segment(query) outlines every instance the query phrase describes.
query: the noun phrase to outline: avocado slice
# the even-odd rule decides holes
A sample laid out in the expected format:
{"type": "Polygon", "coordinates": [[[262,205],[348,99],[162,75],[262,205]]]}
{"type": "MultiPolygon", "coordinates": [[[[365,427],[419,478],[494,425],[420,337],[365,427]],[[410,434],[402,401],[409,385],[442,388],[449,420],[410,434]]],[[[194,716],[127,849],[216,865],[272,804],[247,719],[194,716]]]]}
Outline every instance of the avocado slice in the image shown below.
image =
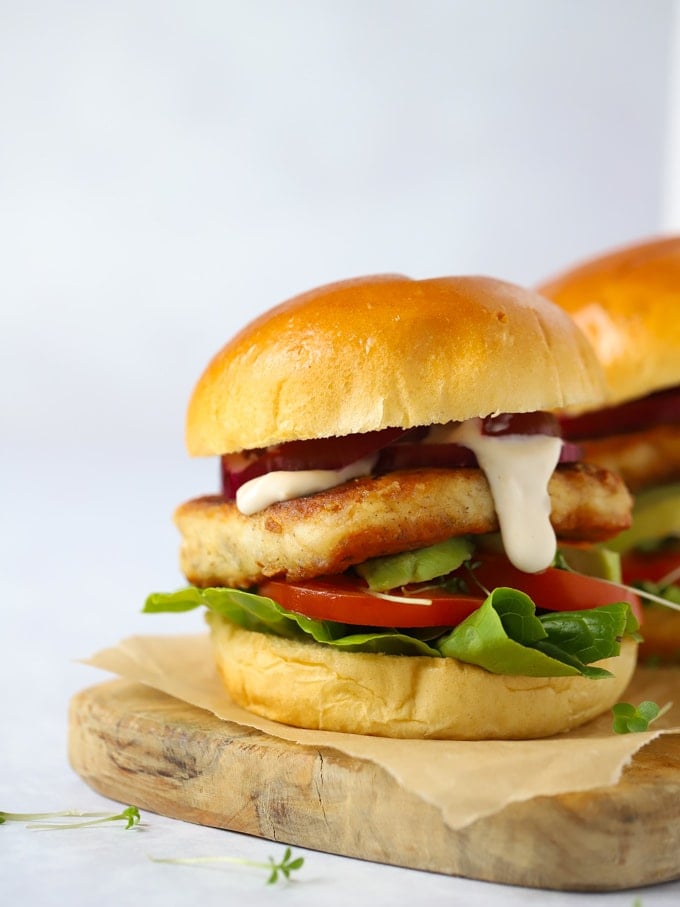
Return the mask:
{"type": "Polygon", "coordinates": [[[680,482],[669,485],[660,486],[644,491],[637,495],[633,510],[633,523],[631,527],[607,543],[607,547],[622,554],[642,544],[672,536],[680,536],[680,482]]]}
{"type": "Polygon", "coordinates": [[[426,582],[454,571],[471,557],[474,547],[468,537],[455,537],[427,547],[397,554],[373,558],[355,566],[356,572],[365,579],[372,591],[382,592],[414,583],[426,582]]]}
{"type": "Polygon", "coordinates": [[[560,544],[559,551],[569,567],[578,573],[618,583],[622,581],[620,555],[609,548],[595,546],[587,548],[579,548],[560,544]]]}

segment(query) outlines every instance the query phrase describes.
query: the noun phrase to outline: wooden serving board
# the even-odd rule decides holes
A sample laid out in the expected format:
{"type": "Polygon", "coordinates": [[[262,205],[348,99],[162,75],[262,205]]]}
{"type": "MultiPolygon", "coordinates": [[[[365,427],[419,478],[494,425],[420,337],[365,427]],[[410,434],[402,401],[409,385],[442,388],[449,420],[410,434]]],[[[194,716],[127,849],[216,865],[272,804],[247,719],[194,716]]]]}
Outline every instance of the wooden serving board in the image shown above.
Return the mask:
{"type": "Polygon", "coordinates": [[[371,762],[351,758],[335,750],[299,745],[223,720],[151,688],[124,680],[113,680],[82,691],[70,702],[69,757],[74,770],[95,790],[115,800],[173,818],[267,838],[274,841],[372,861],[505,884],[574,891],[604,891],[636,887],[680,878],[680,739],[675,735],[661,736],[640,751],[615,786],[515,803],[462,829],[452,831],[436,808],[404,790],[385,770],[371,762]]]}

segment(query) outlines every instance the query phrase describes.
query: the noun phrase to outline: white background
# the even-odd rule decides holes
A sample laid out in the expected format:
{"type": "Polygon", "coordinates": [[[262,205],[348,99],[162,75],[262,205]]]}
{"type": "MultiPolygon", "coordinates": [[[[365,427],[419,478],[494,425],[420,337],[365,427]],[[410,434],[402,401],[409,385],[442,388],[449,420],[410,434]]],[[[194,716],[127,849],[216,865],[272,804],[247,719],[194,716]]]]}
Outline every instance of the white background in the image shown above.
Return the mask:
{"type": "MultiPolygon", "coordinates": [[[[323,282],[382,270],[424,277],[479,272],[531,285],[582,257],[680,225],[680,8],[671,0],[327,0],[224,2],[11,2],[0,0],[0,414],[2,429],[0,736],[0,809],[92,808],[101,801],[70,771],[66,758],[66,709],[72,692],[104,678],[76,660],[133,633],[180,632],[201,628],[199,615],[144,617],[139,611],[147,592],[180,584],[172,510],[181,500],[216,488],[217,463],[188,460],[183,445],[184,410],[192,387],[207,360],[243,322],[276,302],[323,282]]],[[[144,851],[271,853],[270,844],[151,817],[143,841],[118,831],[40,835],[4,825],[0,862],[4,899],[30,903],[104,904],[156,896],[167,905],[278,897],[248,873],[176,869],[145,863],[144,851]]],[[[310,854],[305,878],[282,895],[296,903],[366,901],[381,903],[572,903],[589,897],[509,889],[310,854]]],[[[644,905],[677,902],[680,890],[676,884],[645,892],[644,905]]],[[[599,898],[610,904],[631,904],[632,892],[599,898]]]]}

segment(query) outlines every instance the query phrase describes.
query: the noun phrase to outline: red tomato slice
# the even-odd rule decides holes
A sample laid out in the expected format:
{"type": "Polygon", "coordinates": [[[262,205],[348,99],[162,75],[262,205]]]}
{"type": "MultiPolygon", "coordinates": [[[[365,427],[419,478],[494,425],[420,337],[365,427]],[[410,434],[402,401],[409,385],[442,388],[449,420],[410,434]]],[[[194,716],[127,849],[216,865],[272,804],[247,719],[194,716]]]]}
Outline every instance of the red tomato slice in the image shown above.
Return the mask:
{"type": "Polygon", "coordinates": [[[363,580],[346,575],[321,577],[303,582],[291,583],[275,580],[267,581],[259,586],[259,593],[271,598],[286,609],[313,618],[357,625],[380,627],[416,627],[455,626],[480,607],[485,596],[470,596],[447,593],[438,589],[430,589],[416,597],[432,599],[430,605],[389,601],[369,592],[363,580]]]}
{"type": "Polygon", "coordinates": [[[552,567],[540,573],[526,573],[513,566],[503,555],[486,554],[474,571],[474,576],[482,585],[490,590],[497,586],[506,586],[524,591],[540,609],[560,611],[582,610],[622,601],[628,603],[639,621],[643,615],[638,596],[629,589],[597,578],[552,567]]]}
{"type": "Polygon", "coordinates": [[[466,580],[472,595],[451,593],[439,588],[410,592],[414,597],[432,600],[430,605],[388,600],[370,592],[363,580],[348,575],[328,576],[295,583],[271,580],[260,585],[259,592],[273,599],[286,609],[312,618],[357,625],[381,627],[455,627],[480,606],[489,591],[498,586],[506,586],[524,591],[540,609],[559,611],[582,610],[622,601],[629,603],[638,621],[642,621],[642,611],[638,597],[631,591],[595,578],[551,567],[541,574],[528,574],[517,569],[502,555],[484,555],[484,560],[474,569],[474,575],[484,588],[475,593],[475,584],[465,567],[456,572],[466,580]]]}
{"type": "MultiPolygon", "coordinates": [[[[653,582],[658,582],[680,569],[680,550],[662,550],[648,553],[632,551],[621,557],[623,580],[628,583],[647,580],[653,582]]],[[[675,582],[680,585],[680,578],[676,578],[675,582]]]]}

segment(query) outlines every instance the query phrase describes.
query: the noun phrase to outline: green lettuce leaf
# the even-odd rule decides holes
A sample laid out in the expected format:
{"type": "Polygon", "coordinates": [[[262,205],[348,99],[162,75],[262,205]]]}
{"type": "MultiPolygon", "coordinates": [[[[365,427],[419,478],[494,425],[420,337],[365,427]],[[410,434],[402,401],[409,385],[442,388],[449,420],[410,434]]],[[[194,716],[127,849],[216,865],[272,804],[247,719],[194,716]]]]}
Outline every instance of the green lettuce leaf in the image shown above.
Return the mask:
{"type": "Polygon", "coordinates": [[[271,633],[282,637],[304,639],[307,635],[319,643],[350,651],[378,652],[391,654],[439,656],[438,650],[427,643],[428,632],[365,628],[329,621],[316,620],[287,610],[270,598],[241,590],[223,587],[201,589],[189,587],[172,593],[154,593],[147,598],[143,611],[147,613],[184,612],[203,606],[213,613],[249,630],[271,633]]]}
{"type": "Polygon", "coordinates": [[[438,648],[443,655],[480,666],[494,673],[534,676],[566,676],[582,674],[593,678],[611,676],[606,669],[591,666],[591,662],[619,654],[621,637],[637,630],[637,623],[627,603],[617,603],[581,611],[552,612],[536,617],[535,606],[529,597],[517,590],[498,586],[488,597],[480,608],[438,642],[438,648]]]}
{"type": "Polygon", "coordinates": [[[566,676],[580,674],[595,678],[610,675],[606,671],[589,663],[618,654],[622,636],[636,634],[637,622],[625,602],[577,612],[550,612],[539,617],[532,601],[524,593],[508,588],[496,588],[474,613],[453,630],[371,628],[313,619],[286,610],[270,598],[238,589],[189,587],[172,593],[156,593],[149,596],[143,609],[145,613],[180,612],[206,606],[211,613],[248,629],[290,638],[311,638],[318,643],[348,651],[453,658],[480,666],[493,673],[538,676],[566,676]]]}

